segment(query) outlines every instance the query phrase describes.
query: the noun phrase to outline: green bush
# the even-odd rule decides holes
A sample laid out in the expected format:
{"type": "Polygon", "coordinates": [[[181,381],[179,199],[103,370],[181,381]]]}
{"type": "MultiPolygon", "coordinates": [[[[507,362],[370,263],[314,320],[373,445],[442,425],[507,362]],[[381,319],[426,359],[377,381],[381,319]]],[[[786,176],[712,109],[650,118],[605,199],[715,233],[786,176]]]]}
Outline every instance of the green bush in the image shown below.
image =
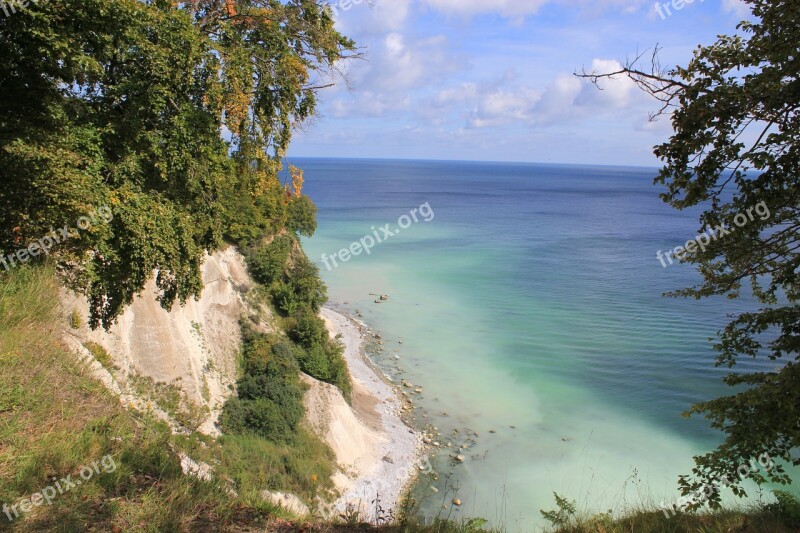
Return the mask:
{"type": "Polygon", "coordinates": [[[271,376],[297,375],[299,370],[295,348],[290,342],[275,335],[257,334],[245,343],[244,350],[245,373],[250,375],[261,374],[267,374],[271,376]]]}
{"type": "Polygon", "coordinates": [[[287,341],[274,336],[260,335],[253,335],[247,339],[244,349],[245,372],[238,384],[238,398],[231,399],[226,404],[219,422],[225,432],[236,434],[254,433],[276,442],[289,441],[295,433],[304,413],[303,402],[304,389],[299,377],[300,369],[298,365],[296,349],[287,341]]]}
{"type": "Polygon", "coordinates": [[[337,342],[329,342],[327,349],[328,349],[329,370],[331,378],[331,382],[335,384],[343,393],[345,398],[349,399],[352,388],[351,382],[351,378],[348,367],[343,357],[343,346],[337,342]]]}
{"type": "Polygon", "coordinates": [[[287,330],[290,339],[298,344],[301,349],[298,358],[301,369],[309,375],[317,379],[336,385],[348,397],[350,390],[350,378],[348,369],[342,355],[343,348],[340,342],[331,340],[323,320],[307,308],[295,315],[287,330]]]}
{"type": "Polygon", "coordinates": [[[273,285],[271,293],[273,303],[277,310],[287,315],[291,315],[300,307],[301,303],[293,289],[292,285],[282,281],[280,281],[273,285]]]}
{"type": "Polygon", "coordinates": [[[303,307],[310,307],[314,313],[318,313],[322,306],[327,300],[327,289],[319,276],[319,268],[307,258],[304,254],[300,254],[295,260],[294,264],[289,273],[289,282],[299,304],[303,307]]]}
{"type": "Polygon", "coordinates": [[[329,360],[324,346],[320,345],[315,345],[310,348],[304,350],[300,360],[300,365],[304,372],[313,377],[322,381],[331,382],[331,378],[329,360]]]}
{"type": "Polygon", "coordinates": [[[264,285],[269,286],[274,282],[283,278],[287,267],[287,263],[293,245],[295,241],[290,237],[285,235],[279,235],[269,244],[254,247],[247,255],[247,263],[251,274],[256,281],[264,285]]]}
{"type": "Polygon", "coordinates": [[[235,435],[239,435],[249,433],[246,418],[245,405],[247,400],[243,401],[235,397],[227,400],[220,415],[219,421],[219,425],[224,433],[235,435]]]}
{"type": "Polygon", "coordinates": [[[317,207],[309,197],[302,196],[293,200],[288,207],[288,219],[286,223],[286,228],[297,234],[308,237],[312,237],[317,227],[317,207]]]}
{"type": "Polygon", "coordinates": [[[316,314],[327,300],[327,289],[319,276],[319,269],[304,254],[300,254],[293,258],[293,264],[283,280],[276,281],[271,287],[271,292],[273,303],[277,309],[285,315],[290,316],[308,308],[316,314]]]}
{"type": "Polygon", "coordinates": [[[226,404],[220,417],[220,424],[224,432],[232,434],[255,434],[273,442],[290,442],[294,437],[296,428],[292,427],[282,411],[275,403],[268,399],[244,400],[232,397],[226,404]]]}
{"type": "Polygon", "coordinates": [[[244,400],[250,400],[267,399],[273,402],[281,408],[291,426],[295,426],[302,417],[302,391],[297,380],[285,377],[281,378],[274,378],[264,374],[253,376],[245,376],[239,383],[239,399],[244,400]]]}
{"type": "Polygon", "coordinates": [[[329,335],[323,320],[307,309],[296,315],[293,322],[289,327],[287,332],[290,338],[304,348],[308,349],[316,345],[323,345],[328,341],[329,335]]]}

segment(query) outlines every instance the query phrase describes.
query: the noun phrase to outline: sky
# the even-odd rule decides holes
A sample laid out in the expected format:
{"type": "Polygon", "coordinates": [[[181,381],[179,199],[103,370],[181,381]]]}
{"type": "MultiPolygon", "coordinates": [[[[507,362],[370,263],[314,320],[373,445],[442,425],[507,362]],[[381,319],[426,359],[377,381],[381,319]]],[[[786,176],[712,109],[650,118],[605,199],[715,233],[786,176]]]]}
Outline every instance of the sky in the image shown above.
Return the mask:
{"type": "Polygon", "coordinates": [[[338,30],[355,40],[363,57],[342,63],[336,85],[319,93],[319,115],[297,132],[289,157],[325,157],[463,160],[658,166],[652,147],[668,139],[671,129],[668,117],[652,122],[648,118],[659,106],[625,78],[602,82],[602,90],[573,74],[582,70],[611,71],[627,60],[659,46],[662,66],[686,65],[697,45],[714,43],[717,35],[736,33],[736,24],[750,14],[742,0],[593,0],[332,0],[338,30]]]}

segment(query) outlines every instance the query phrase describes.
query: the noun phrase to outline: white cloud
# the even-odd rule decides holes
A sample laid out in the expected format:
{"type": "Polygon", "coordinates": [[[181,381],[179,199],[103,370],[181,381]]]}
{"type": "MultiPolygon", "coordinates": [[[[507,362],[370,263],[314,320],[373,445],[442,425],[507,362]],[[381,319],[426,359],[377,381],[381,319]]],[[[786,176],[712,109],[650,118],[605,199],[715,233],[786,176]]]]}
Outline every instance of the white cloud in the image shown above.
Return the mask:
{"type": "Polygon", "coordinates": [[[722,5],[723,11],[727,13],[731,13],[738,17],[742,19],[747,18],[751,14],[751,10],[749,6],[742,0],[723,0],[722,5]]]}
{"type": "Polygon", "coordinates": [[[391,33],[386,36],[384,43],[387,52],[390,56],[399,57],[405,49],[404,40],[402,35],[398,33],[391,33]]]}
{"type": "Polygon", "coordinates": [[[404,27],[409,15],[412,0],[373,0],[367,1],[363,0],[359,3],[355,3],[355,0],[344,0],[337,2],[329,2],[335,9],[334,16],[337,29],[348,36],[366,36],[372,34],[381,34],[387,31],[397,31],[404,27]],[[348,9],[343,8],[348,5],[348,9]]]}
{"type": "Polygon", "coordinates": [[[446,14],[469,15],[496,12],[506,16],[515,16],[531,14],[535,14],[541,6],[549,2],[551,0],[424,0],[428,5],[446,14]]]}
{"type": "Polygon", "coordinates": [[[461,59],[449,53],[449,41],[441,35],[418,39],[412,38],[400,32],[390,32],[382,36],[371,39],[367,47],[367,60],[349,64],[348,78],[351,92],[346,94],[339,91],[337,97],[329,102],[329,107],[324,111],[337,117],[359,116],[382,117],[392,113],[410,110],[413,94],[427,90],[434,90],[442,84],[448,75],[462,67],[461,59]]]}
{"type": "MultiPolygon", "coordinates": [[[[545,127],[569,121],[584,120],[592,117],[625,111],[641,115],[642,119],[646,118],[645,105],[649,101],[626,76],[606,80],[598,87],[585,80],[568,73],[557,74],[542,90],[526,85],[507,73],[502,79],[482,84],[466,83],[459,87],[439,91],[431,103],[438,108],[440,116],[445,107],[466,109],[466,123],[468,128],[485,128],[517,123],[530,126],[545,127]]],[[[614,72],[622,67],[616,60],[596,59],[592,63],[592,70],[596,72],[614,72]]]]}
{"type": "Polygon", "coordinates": [[[537,14],[541,8],[547,4],[556,3],[566,5],[570,7],[578,7],[580,11],[600,12],[610,9],[616,9],[623,13],[633,13],[638,11],[642,6],[647,4],[649,0],[421,0],[427,5],[447,15],[468,16],[489,13],[496,13],[519,22],[521,17],[537,14]]]}

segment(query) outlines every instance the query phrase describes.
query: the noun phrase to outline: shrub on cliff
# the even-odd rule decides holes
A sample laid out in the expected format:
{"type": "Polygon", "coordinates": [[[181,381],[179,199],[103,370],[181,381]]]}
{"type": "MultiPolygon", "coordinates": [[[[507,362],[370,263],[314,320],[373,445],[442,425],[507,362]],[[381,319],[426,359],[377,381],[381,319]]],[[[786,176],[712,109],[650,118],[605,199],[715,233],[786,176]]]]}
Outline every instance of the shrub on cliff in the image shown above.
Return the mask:
{"type": "Polygon", "coordinates": [[[288,207],[288,218],[286,226],[289,230],[294,232],[299,235],[311,237],[317,229],[317,207],[309,197],[305,196],[300,196],[292,201],[288,207]]]}
{"type": "Polygon", "coordinates": [[[290,441],[295,433],[304,413],[303,402],[304,387],[300,381],[296,350],[288,341],[264,335],[257,335],[249,339],[243,350],[245,368],[245,372],[238,384],[238,398],[233,398],[226,403],[219,422],[224,432],[236,434],[254,433],[276,442],[290,441]]]}
{"type": "Polygon", "coordinates": [[[266,286],[270,286],[274,282],[284,277],[288,266],[287,264],[292,248],[294,240],[290,237],[285,235],[278,235],[268,244],[255,247],[249,251],[246,256],[249,270],[253,278],[258,282],[266,286]]]}
{"type": "Polygon", "coordinates": [[[305,309],[294,316],[287,329],[288,336],[302,349],[299,358],[300,367],[306,373],[317,379],[333,384],[340,388],[347,398],[351,389],[349,371],[343,357],[343,348],[340,342],[332,340],[323,320],[309,309],[305,309]]]}
{"type": "Polygon", "coordinates": [[[273,302],[277,309],[285,315],[290,315],[305,308],[309,308],[315,313],[319,311],[327,299],[327,289],[319,276],[319,268],[301,253],[292,258],[293,264],[289,269],[284,279],[273,284],[272,291],[273,302]]]}
{"type": "Polygon", "coordinates": [[[315,345],[320,345],[325,343],[329,338],[329,334],[323,321],[308,309],[294,316],[294,322],[288,329],[287,333],[292,340],[307,349],[315,345]]]}
{"type": "Polygon", "coordinates": [[[234,399],[227,402],[220,418],[220,424],[225,432],[236,434],[254,433],[273,442],[288,442],[292,440],[295,434],[295,428],[291,425],[278,405],[268,399],[246,400],[234,399]]]}

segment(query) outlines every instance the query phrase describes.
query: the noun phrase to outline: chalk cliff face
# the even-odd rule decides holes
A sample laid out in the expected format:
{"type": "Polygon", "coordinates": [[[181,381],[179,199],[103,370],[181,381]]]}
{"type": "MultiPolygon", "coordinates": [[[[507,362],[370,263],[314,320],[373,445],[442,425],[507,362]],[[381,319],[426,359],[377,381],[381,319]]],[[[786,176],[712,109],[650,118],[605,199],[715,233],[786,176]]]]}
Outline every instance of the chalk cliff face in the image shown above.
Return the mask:
{"type": "MultiPolygon", "coordinates": [[[[241,318],[246,317],[251,324],[265,332],[273,330],[274,317],[268,307],[259,303],[259,290],[248,274],[243,256],[231,247],[206,257],[203,266],[204,289],[199,298],[167,311],[159,305],[153,280],[125,311],[109,331],[93,331],[76,320],[64,332],[65,343],[86,361],[98,379],[115,394],[126,407],[150,413],[169,424],[175,432],[197,431],[214,436],[218,435],[217,421],[226,400],[235,393],[241,344],[241,318]]],[[[305,399],[305,423],[333,450],[338,465],[333,480],[339,493],[338,501],[320,508],[321,512],[334,515],[355,504],[369,518],[374,506],[369,504],[377,493],[388,499],[385,506],[394,509],[406,484],[412,477],[420,439],[400,419],[402,406],[390,387],[361,358],[362,332],[344,316],[329,310],[322,311],[332,336],[339,332],[345,345],[345,354],[353,379],[353,406],[347,403],[339,389],[305,375],[300,376],[308,388],[305,399]]],[[[270,491],[277,487],[266,487],[263,496],[302,515],[308,511],[294,496],[270,491]]],[[[82,317],[89,315],[86,298],[65,293],[62,301],[66,314],[82,317]]],[[[184,472],[204,478],[214,478],[213,466],[194,462],[189,456],[182,456],[184,472]]]]}
{"type": "MultiPolygon", "coordinates": [[[[85,326],[71,332],[82,344],[97,343],[111,355],[117,381],[124,384],[134,375],[152,379],[156,383],[169,384],[181,390],[187,399],[208,414],[198,429],[207,434],[217,434],[215,423],[226,399],[233,393],[237,375],[237,360],[241,345],[240,317],[247,307],[244,297],[253,284],[247,273],[243,257],[232,246],[206,257],[203,267],[204,289],[199,299],[187,302],[185,306],[175,305],[170,312],[162,308],[156,298],[155,282],[151,280],[144,291],[125,311],[110,331],[91,331],[85,326]]],[[[68,311],[77,311],[83,318],[89,313],[86,299],[72,295],[64,299],[68,311]]]]}

